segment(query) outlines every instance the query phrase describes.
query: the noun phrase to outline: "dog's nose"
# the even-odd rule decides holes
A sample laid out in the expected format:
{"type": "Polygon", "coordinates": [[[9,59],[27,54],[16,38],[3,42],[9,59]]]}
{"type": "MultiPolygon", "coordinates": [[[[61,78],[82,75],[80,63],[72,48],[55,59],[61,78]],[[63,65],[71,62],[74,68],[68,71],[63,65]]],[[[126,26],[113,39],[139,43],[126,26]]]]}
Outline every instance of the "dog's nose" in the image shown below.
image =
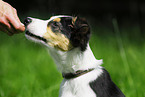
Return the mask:
{"type": "Polygon", "coordinates": [[[24,25],[26,26],[32,22],[32,19],[29,17],[28,17],[24,19],[24,25]]]}

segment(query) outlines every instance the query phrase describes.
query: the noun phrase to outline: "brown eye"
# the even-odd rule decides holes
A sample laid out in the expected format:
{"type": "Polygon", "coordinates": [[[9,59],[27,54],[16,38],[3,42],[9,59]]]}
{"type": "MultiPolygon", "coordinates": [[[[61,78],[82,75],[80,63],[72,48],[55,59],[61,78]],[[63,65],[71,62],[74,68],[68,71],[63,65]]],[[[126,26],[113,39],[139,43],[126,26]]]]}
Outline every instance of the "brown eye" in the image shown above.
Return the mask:
{"type": "Polygon", "coordinates": [[[52,22],[51,24],[51,28],[53,31],[54,32],[58,31],[60,27],[59,28],[59,23],[57,22],[52,22]]]}

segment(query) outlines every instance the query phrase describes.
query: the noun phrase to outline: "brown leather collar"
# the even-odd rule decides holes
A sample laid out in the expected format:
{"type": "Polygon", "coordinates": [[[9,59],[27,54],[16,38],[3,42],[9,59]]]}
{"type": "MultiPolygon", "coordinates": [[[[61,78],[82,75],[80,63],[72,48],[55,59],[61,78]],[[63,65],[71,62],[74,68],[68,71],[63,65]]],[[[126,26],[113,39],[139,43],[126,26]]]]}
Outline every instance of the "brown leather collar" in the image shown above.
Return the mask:
{"type": "Polygon", "coordinates": [[[63,73],[62,74],[63,78],[68,79],[70,79],[78,77],[91,71],[95,69],[93,67],[92,69],[84,70],[79,70],[75,72],[77,73],[65,73],[67,74],[63,73]]]}

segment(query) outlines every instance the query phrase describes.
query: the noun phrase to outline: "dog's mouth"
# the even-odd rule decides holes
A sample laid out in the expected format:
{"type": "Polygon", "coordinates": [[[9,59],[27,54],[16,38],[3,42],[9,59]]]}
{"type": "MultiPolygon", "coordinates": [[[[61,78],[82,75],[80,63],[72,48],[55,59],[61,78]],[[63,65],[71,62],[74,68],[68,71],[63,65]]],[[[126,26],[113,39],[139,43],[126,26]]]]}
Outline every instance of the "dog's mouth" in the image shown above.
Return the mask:
{"type": "Polygon", "coordinates": [[[41,37],[31,33],[32,32],[26,31],[25,34],[34,38],[40,40],[44,41],[46,44],[47,40],[45,38],[41,37]]]}

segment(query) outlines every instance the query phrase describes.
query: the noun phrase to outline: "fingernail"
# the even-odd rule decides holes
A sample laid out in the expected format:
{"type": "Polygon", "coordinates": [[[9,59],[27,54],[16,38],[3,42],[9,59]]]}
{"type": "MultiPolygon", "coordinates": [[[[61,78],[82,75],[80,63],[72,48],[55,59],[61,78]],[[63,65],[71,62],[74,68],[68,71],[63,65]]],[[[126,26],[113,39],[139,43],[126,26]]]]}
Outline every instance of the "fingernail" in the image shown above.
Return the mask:
{"type": "Polygon", "coordinates": [[[21,23],[22,26],[25,26],[23,25],[25,24],[21,23]]]}

